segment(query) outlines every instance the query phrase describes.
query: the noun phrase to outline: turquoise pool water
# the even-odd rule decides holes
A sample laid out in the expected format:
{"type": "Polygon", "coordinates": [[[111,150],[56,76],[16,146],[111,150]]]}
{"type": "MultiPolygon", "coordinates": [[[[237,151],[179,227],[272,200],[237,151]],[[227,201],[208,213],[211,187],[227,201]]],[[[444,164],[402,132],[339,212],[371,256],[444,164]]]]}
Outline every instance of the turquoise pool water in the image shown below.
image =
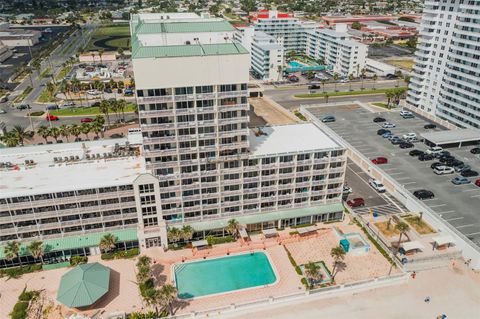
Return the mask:
{"type": "Polygon", "coordinates": [[[293,68],[305,67],[305,65],[296,61],[290,61],[289,63],[288,61],[289,66],[293,68]]]}
{"type": "Polygon", "coordinates": [[[276,281],[276,276],[266,254],[262,252],[251,253],[214,259],[204,260],[190,263],[178,264],[174,266],[175,278],[179,299],[187,299],[214,294],[222,293],[242,289],[272,284],[276,281]]]}

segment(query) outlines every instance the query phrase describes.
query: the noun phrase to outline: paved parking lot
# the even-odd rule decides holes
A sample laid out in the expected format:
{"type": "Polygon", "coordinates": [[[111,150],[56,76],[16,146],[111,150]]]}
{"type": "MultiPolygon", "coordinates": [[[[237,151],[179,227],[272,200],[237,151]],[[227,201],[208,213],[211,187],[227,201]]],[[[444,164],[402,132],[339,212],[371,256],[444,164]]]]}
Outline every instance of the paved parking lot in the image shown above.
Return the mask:
{"type": "MultiPolygon", "coordinates": [[[[381,128],[381,123],[374,123],[373,118],[380,115],[398,126],[390,130],[396,135],[402,135],[414,131],[417,135],[426,131],[423,127],[427,122],[420,118],[404,119],[398,114],[399,110],[389,112],[373,113],[358,106],[338,106],[334,107],[321,107],[309,110],[320,117],[326,114],[335,115],[337,121],[327,125],[359,151],[367,157],[372,159],[378,156],[388,157],[389,163],[381,165],[383,170],[408,190],[412,192],[419,189],[431,190],[435,195],[435,199],[425,200],[426,204],[441,217],[480,246],[480,216],[478,207],[480,203],[480,188],[471,183],[466,185],[454,185],[449,181],[458,174],[439,176],[435,175],[430,167],[434,161],[421,162],[417,158],[407,155],[411,149],[402,149],[377,135],[376,131],[381,128]]],[[[448,151],[457,158],[471,166],[473,170],[480,171],[480,156],[470,154],[471,146],[458,148],[449,148],[448,151]]],[[[428,147],[419,141],[415,145],[415,149],[426,150],[428,147]]],[[[479,177],[470,178],[473,182],[479,177]]]]}

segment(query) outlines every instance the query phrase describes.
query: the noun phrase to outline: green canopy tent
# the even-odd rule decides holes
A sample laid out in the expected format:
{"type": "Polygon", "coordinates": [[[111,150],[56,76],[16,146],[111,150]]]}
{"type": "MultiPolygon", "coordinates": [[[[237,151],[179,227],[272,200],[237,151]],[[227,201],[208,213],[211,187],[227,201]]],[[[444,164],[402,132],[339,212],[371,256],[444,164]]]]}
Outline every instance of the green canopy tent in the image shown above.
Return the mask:
{"type": "Polygon", "coordinates": [[[108,292],[110,279],[110,269],[98,263],[92,263],[88,264],[83,264],[76,267],[62,276],[59,289],[57,296],[58,301],[71,308],[77,308],[91,305],[108,292]]]}

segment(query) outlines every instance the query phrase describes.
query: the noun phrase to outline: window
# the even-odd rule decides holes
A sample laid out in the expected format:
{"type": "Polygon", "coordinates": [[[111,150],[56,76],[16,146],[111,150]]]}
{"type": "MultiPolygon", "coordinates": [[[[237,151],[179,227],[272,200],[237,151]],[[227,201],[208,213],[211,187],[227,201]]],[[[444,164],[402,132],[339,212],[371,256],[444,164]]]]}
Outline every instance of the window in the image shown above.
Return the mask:
{"type": "Polygon", "coordinates": [[[198,94],[205,93],[213,93],[213,86],[198,86],[194,89],[196,89],[196,93],[198,94]]]}
{"type": "Polygon", "coordinates": [[[151,204],[155,203],[155,196],[153,195],[148,195],[146,196],[141,196],[140,198],[142,206],[143,205],[151,204]]]}
{"type": "Polygon", "coordinates": [[[193,87],[184,87],[180,88],[175,88],[175,95],[180,95],[193,94],[193,87]]]}
{"type": "Polygon", "coordinates": [[[142,185],[139,185],[139,191],[141,194],[145,193],[149,193],[154,192],[154,184],[146,184],[142,185]]]}

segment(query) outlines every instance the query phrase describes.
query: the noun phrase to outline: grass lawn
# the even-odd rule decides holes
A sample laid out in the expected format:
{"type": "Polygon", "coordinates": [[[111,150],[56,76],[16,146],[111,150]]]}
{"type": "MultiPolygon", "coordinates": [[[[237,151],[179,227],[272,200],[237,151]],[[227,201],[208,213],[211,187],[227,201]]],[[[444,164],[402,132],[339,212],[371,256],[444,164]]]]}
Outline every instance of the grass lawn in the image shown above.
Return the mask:
{"type": "Polygon", "coordinates": [[[98,46],[94,43],[100,40],[105,40],[105,44],[114,47],[120,46],[124,49],[129,49],[130,36],[130,32],[129,25],[104,25],[106,26],[101,26],[95,30],[91,37],[90,41],[87,47],[87,50],[97,50],[102,48],[98,46]]]}
{"type": "Polygon", "coordinates": [[[50,96],[49,92],[48,92],[47,88],[45,88],[40,95],[37,100],[38,103],[48,103],[52,102],[52,103],[57,101],[58,100],[54,97],[50,96]]]}
{"type": "Polygon", "coordinates": [[[403,69],[410,71],[413,69],[414,61],[413,59],[401,60],[397,60],[393,59],[387,61],[388,63],[403,69]]]}
{"type": "Polygon", "coordinates": [[[61,53],[63,55],[65,55],[75,43],[75,41],[72,41],[69,45],[64,48],[61,53]]]}
{"type": "Polygon", "coordinates": [[[46,76],[52,72],[51,68],[46,68],[39,76],[40,79],[42,79],[46,77],[46,76]]]}
{"type": "Polygon", "coordinates": [[[33,89],[31,86],[28,86],[22,93],[15,98],[13,102],[16,103],[22,102],[28,95],[33,89]]]}
{"type": "Polygon", "coordinates": [[[423,220],[419,221],[417,216],[409,216],[404,218],[408,223],[409,225],[415,229],[418,233],[423,235],[424,234],[435,233],[435,231],[423,220]]]}
{"type": "Polygon", "coordinates": [[[393,221],[390,223],[390,227],[388,228],[387,229],[388,221],[382,221],[384,222],[380,222],[374,223],[374,224],[385,237],[389,238],[398,236],[400,233],[396,228],[395,230],[395,225],[393,221]]]}
{"type": "Polygon", "coordinates": [[[55,78],[58,82],[59,81],[63,80],[65,76],[69,73],[72,68],[71,66],[64,66],[66,67],[62,68],[55,78]]]}
{"type": "Polygon", "coordinates": [[[235,23],[241,23],[242,21],[239,17],[234,14],[230,13],[224,13],[222,14],[230,20],[230,22],[235,23]]]}
{"type": "MultiPolygon", "coordinates": [[[[57,116],[81,116],[98,115],[103,114],[100,110],[100,108],[95,106],[96,107],[85,107],[69,108],[51,111],[50,113],[57,116]]],[[[131,113],[135,111],[136,107],[136,105],[132,103],[129,103],[125,109],[125,113],[131,113]]],[[[111,114],[115,113],[112,111],[110,111],[110,115],[111,114]]]]}
{"type": "Polygon", "coordinates": [[[374,89],[376,90],[371,89],[367,90],[351,91],[331,92],[319,93],[312,93],[298,94],[294,95],[294,97],[299,98],[306,98],[325,97],[327,94],[329,97],[342,96],[351,96],[358,95],[377,94],[381,94],[386,92],[391,89],[387,88],[384,88],[386,89],[374,89]]]}
{"type": "Polygon", "coordinates": [[[390,107],[390,108],[388,107],[387,103],[379,102],[375,102],[377,103],[372,103],[374,106],[381,107],[386,109],[392,109],[396,108],[395,104],[391,104],[390,107]]]}

